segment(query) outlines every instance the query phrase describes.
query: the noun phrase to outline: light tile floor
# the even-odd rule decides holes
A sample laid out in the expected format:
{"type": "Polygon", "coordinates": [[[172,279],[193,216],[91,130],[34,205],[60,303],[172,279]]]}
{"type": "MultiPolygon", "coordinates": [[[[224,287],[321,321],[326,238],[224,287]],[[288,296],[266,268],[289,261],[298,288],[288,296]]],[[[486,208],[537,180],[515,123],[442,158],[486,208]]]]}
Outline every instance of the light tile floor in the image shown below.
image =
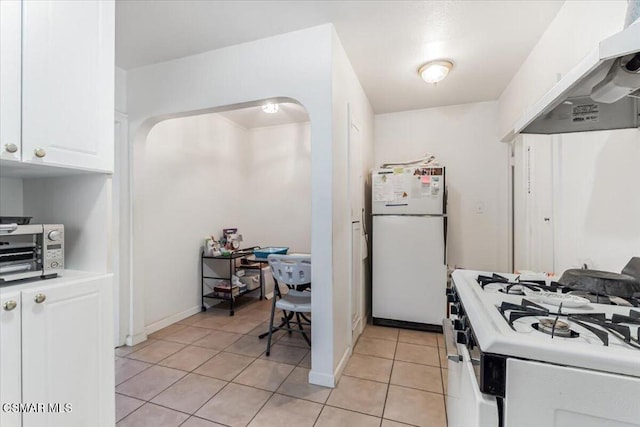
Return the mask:
{"type": "Polygon", "coordinates": [[[445,401],[443,393],[446,389],[447,367],[442,335],[368,325],[360,338],[336,388],[331,389],[308,384],[307,379],[310,366],[310,351],[300,334],[275,333],[270,357],[265,356],[266,340],[258,340],[257,335],[267,330],[270,302],[254,300],[237,307],[235,316],[229,318],[227,310],[213,308],[181,321],[151,335],[147,341],[136,346],[116,349],[116,416],[118,426],[185,427],[240,426],[263,427],[277,426],[356,427],[381,427],[404,426],[446,427],[445,401]]]}

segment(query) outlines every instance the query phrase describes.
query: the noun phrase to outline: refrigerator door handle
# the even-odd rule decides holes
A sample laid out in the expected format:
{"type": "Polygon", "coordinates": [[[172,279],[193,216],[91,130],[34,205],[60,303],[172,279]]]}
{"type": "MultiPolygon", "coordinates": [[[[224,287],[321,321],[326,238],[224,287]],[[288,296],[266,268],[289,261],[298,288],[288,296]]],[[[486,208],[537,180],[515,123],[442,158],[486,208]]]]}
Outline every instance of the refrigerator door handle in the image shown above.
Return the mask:
{"type": "Polygon", "coordinates": [[[444,264],[446,267],[447,263],[447,231],[448,219],[447,215],[443,215],[443,228],[444,252],[444,257],[443,255],[444,260],[444,264]]]}
{"type": "Polygon", "coordinates": [[[371,216],[392,217],[438,217],[447,218],[448,214],[372,214],[371,216]]]}

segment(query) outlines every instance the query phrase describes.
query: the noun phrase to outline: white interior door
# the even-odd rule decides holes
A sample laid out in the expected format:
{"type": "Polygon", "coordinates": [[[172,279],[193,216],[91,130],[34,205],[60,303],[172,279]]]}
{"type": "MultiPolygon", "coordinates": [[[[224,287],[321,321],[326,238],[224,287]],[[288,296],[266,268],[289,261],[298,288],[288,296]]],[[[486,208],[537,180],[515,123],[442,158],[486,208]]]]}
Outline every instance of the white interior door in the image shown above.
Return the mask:
{"type": "Polygon", "coordinates": [[[348,114],[349,129],[348,150],[348,180],[351,229],[350,245],[351,249],[349,290],[350,306],[350,325],[352,342],[356,341],[364,326],[363,317],[363,304],[364,298],[362,250],[362,216],[365,184],[363,179],[362,164],[362,146],[360,130],[349,105],[348,114]]]}
{"type": "Polygon", "coordinates": [[[514,210],[515,266],[516,270],[527,270],[551,272],[555,271],[554,258],[554,181],[553,163],[554,159],[552,137],[543,135],[524,135],[520,141],[516,143],[516,176],[514,186],[514,210]]]}
{"type": "Polygon", "coordinates": [[[351,275],[350,279],[351,317],[351,326],[353,342],[356,340],[363,328],[363,314],[362,307],[363,293],[362,270],[362,261],[360,240],[362,232],[360,222],[352,222],[351,241],[351,275]]]}
{"type": "Polygon", "coordinates": [[[348,161],[349,169],[349,194],[351,218],[351,222],[362,221],[362,212],[364,196],[364,182],[362,169],[362,144],[360,131],[351,111],[349,108],[349,138],[348,142],[349,146],[349,157],[348,161]]]}

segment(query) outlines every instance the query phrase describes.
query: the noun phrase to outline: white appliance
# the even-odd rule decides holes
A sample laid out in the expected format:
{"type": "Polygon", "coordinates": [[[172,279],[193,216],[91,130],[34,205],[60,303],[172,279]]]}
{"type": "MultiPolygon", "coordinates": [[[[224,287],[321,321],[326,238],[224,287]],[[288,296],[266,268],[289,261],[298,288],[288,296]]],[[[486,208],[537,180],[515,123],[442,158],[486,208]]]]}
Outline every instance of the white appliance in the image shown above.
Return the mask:
{"type": "Polygon", "coordinates": [[[639,300],[630,300],[626,306],[594,303],[568,308],[546,303],[540,292],[553,292],[561,299],[566,299],[568,289],[547,279],[536,281],[522,281],[514,275],[458,270],[452,274],[452,287],[448,292],[451,318],[443,321],[448,362],[448,387],[446,401],[449,427],[623,427],[640,426],[640,308],[632,306],[639,300]]]}
{"type": "Polygon", "coordinates": [[[372,171],[372,212],[373,216],[372,233],[372,314],[373,324],[439,330],[442,319],[445,315],[446,303],[445,291],[447,278],[446,255],[446,216],[445,167],[403,166],[372,171]]]}

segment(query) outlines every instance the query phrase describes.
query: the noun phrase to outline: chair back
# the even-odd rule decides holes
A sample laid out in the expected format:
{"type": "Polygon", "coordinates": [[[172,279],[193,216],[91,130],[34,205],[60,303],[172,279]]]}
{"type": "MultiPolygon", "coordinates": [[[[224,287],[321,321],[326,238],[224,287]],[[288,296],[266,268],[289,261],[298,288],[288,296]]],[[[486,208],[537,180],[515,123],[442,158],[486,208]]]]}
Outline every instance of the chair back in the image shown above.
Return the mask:
{"type": "Polygon", "coordinates": [[[272,254],[267,257],[273,276],[278,283],[282,283],[288,286],[295,287],[311,283],[311,257],[308,255],[286,255],[272,254]]]}

